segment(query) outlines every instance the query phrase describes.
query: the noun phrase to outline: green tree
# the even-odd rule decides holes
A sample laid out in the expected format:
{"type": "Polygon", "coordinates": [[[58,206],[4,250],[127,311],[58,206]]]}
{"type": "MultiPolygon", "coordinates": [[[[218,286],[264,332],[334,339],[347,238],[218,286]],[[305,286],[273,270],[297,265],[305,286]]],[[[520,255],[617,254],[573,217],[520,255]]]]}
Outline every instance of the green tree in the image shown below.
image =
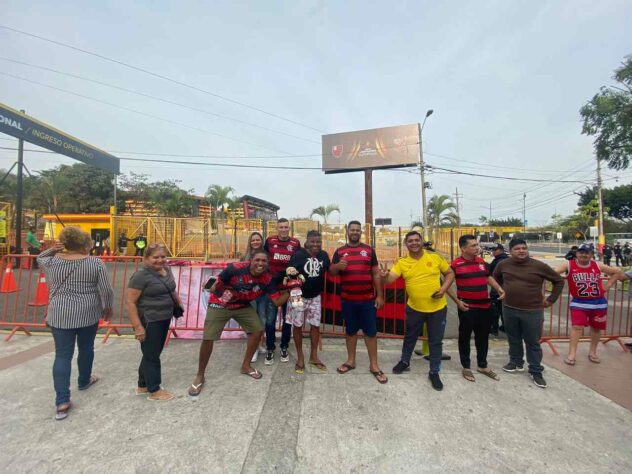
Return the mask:
{"type": "Polygon", "coordinates": [[[598,201],[595,199],[590,202],[576,209],[573,215],[567,217],[561,220],[560,225],[566,232],[572,235],[579,235],[580,238],[587,239],[589,228],[594,225],[594,223],[598,215],[598,201]]]}
{"type": "Polygon", "coordinates": [[[193,190],[186,190],[182,189],[177,185],[178,181],[170,180],[165,180],[159,182],[151,183],[149,187],[149,201],[156,210],[159,215],[174,217],[190,217],[193,213],[193,201],[192,194],[193,190]]]}
{"type": "Polygon", "coordinates": [[[219,211],[224,215],[226,210],[235,202],[234,192],[234,188],[227,186],[223,186],[214,184],[208,187],[205,197],[209,203],[214,209],[214,214],[216,218],[219,211]]]}
{"type": "Polygon", "coordinates": [[[328,217],[334,212],[340,213],[339,205],[335,204],[331,204],[324,206],[320,206],[312,210],[310,215],[310,219],[315,215],[323,218],[325,224],[329,223],[328,222],[328,217]]]}
{"type": "Polygon", "coordinates": [[[632,155],[632,56],[628,56],[619,68],[615,70],[613,78],[619,85],[607,87],[602,87],[594,97],[579,110],[583,121],[582,133],[591,136],[595,136],[594,147],[597,159],[607,163],[610,168],[619,169],[624,169],[629,166],[632,155]]]}
{"type": "Polygon", "coordinates": [[[515,217],[509,217],[511,218],[497,219],[492,219],[488,221],[488,225],[493,226],[501,226],[512,227],[510,226],[516,227],[523,226],[523,222],[521,218],[515,217]]]}
{"type": "Polygon", "coordinates": [[[454,225],[458,222],[458,217],[456,213],[456,206],[448,195],[435,195],[430,198],[427,205],[427,219],[429,227],[439,227],[445,225],[454,225]]]}
{"type": "Polygon", "coordinates": [[[487,216],[481,215],[479,218],[479,223],[484,226],[486,226],[487,225],[489,220],[487,216]]]}
{"type": "MultiPolygon", "coordinates": [[[[604,203],[604,208],[608,209],[607,215],[613,218],[626,223],[632,223],[632,184],[628,184],[615,187],[611,189],[602,189],[602,195],[604,203]]],[[[596,188],[588,188],[579,194],[580,198],[578,203],[579,207],[585,205],[596,199],[597,193],[596,188]]]]}

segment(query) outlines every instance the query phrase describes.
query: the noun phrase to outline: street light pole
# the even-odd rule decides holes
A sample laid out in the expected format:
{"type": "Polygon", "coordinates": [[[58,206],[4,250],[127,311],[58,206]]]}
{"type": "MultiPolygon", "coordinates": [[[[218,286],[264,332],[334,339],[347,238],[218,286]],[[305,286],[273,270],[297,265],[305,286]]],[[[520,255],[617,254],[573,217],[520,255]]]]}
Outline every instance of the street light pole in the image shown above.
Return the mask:
{"type": "Polygon", "coordinates": [[[422,221],[424,237],[426,240],[428,235],[427,228],[427,219],[426,196],[425,168],[425,164],[423,158],[422,133],[427,118],[433,113],[433,109],[429,109],[426,113],[425,117],[421,125],[418,124],[418,128],[419,154],[419,164],[421,184],[421,195],[422,201],[421,205],[422,213],[421,219],[422,221]]]}

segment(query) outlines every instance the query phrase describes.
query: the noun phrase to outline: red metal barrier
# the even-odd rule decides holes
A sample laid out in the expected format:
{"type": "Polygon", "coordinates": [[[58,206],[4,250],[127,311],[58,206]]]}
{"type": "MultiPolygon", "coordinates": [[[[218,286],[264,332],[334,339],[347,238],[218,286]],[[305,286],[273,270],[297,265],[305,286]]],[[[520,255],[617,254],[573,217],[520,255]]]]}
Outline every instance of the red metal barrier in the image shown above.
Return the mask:
{"type": "MultiPolygon", "coordinates": [[[[29,330],[46,328],[45,319],[47,305],[28,305],[36,298],[39,271],[24,263],[35,258],[31,255],[5,255],[0,260],[0,276],[7,279],[5,271],[10,260],[13,264],[13,276],[20,291],[0,292],[0,327],[11,329],[5,340],[9,340],[19,330],[30,336],[29,330]]],[[[179,294],[185,307],[185,316],[172,323],[170,337],[186,336],[188,332],[195,333],[198,338],[203,329],[208,295],[204,288],[210,276],[218,274],[229,262],[212,262],[202,263],[172,260],[170,265],[176,281],[179,294]]],[[[113,334],[121,336],[122,331],[132,334],[125,310],[124,291],[131,275],[138,270],[142,257],[105,256],[104,262],[110,275],[115,295],[112,320],[108,322],[101,321],[100,328],[105,330],[104,343],[113,334]]],[[[385,306],[378,311],[378,338],[402,338],[405,331],[406,292],[403,280],[399,279],[384,288],[385,306]]],[[[609,291],[609,308],[607,328],[603,336],[603,343],[615,340],[627,351],[620,338],[632,337],[631,300],[622,283],[618,284],[609,291]]],[[[548,344],[552,351],[557,354],[554,341],[569,341],[571,326],[568,308],[569,298],[566,291],[556,304],[545,312],[542,342],[548,344]]],[[[324,336],[344,336],[344,323],[340,309],[339,278],[327,275],[325,289],[322,296],[323,313],[321,331],[324,336]]],[[[237,327],[226,327],[225,331],[242,331],[237,327]]]]}

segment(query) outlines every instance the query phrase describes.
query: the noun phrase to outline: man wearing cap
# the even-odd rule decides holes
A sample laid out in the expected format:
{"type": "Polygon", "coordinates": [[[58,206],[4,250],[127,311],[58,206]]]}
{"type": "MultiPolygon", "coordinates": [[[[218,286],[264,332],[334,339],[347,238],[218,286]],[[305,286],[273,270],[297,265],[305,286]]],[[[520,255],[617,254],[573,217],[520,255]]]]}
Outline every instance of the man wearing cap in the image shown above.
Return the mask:
{"type": "Polygon", "coordinates": [[[597,348],[601,335],[601,331],[606,329],[608,306],[606,296],[610,287],[619,279],[621,271],[595,261],[593,248],[587,244],[583,244],[576,250],[576,258],[565,262],[554,270],[560,274],[566,274],[566,278],[572,299],[569,305],[572,324],[572,328],[568,354],[564,362],[568,365],[575,366],[577,347],[585,327],[589,326],[591,337],[588,359],[594,363],[601,363],[597,353],[597,348]],[[608,275],[610,278],[606,284],[602,286],[601,273],[608,275]]]}
{"type": "Polygon", "coordinates": [[[564,286],[564,280],[555,270],[544,263],[529,256],[527,244],[523,239],[512,239],[509,244],[511,257],[502,261],[496,266],[493,276],[505,291],[505,298],[503,302],[503,313],[505,330],[509,343],[509,361],[502,369],[507,372],[524,372],[524,341],[529,372],[536,386],[545,389],[547,385],[542,375],[544,368],[541,364],[542,352],[540,341],[544,316],[544,308],[549,307],[559,298],[564,286]],[[552,293],[547,297],[543,297],[543,285],[547,280],[553,284],[552,293]]]}
{"type": "MultiPolygon", "coordinates": [[[[502,321],[502,302],[499,298],[498,292],[493,288],[490,291],[491,309],[492,313],[491,332],[494,336],[498,336],[499,330],[504,332],[504,321],[499,327],[499,321],[502,321]]],[[[489,265],[489,272],[492,276],[496,267],[502,260],[509,258],[502,244],[498,243],[493,247],[491,251],[494,258],[489,265]]]]}

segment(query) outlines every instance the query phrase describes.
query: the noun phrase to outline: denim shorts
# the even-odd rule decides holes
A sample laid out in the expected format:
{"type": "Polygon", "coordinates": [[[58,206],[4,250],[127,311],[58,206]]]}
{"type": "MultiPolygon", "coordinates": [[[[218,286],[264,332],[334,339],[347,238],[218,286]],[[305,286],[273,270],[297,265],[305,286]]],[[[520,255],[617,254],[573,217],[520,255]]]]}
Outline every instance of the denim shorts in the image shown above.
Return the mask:
{"type": "Polygon", "coordinates": [[[374,300],[362,301],[356,301],[342,300],[341,304],[342,310],[342,315],[345,322],[345,326],[346,334],[350,336],[355,335],[361,328],[366,337],[376,337],[377,329],[377,318],[375,304],[374,300]]]}

